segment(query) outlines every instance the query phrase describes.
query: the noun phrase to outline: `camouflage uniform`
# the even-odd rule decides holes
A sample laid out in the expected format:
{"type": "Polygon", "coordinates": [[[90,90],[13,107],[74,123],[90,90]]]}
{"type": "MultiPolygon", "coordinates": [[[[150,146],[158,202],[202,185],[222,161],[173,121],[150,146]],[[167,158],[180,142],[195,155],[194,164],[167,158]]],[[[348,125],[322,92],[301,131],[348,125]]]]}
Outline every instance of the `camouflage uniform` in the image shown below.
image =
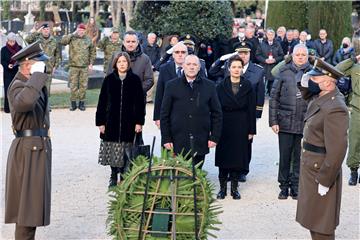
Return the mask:
{"type": "Polygon", "coordinates": [[[356,63],[356,59],[348,59],[336,65],[337,69],[345,73],[347,76],[351,75],[352,85],[352,91],[350,104],[351,106],[351,113],[349,135],[349,150],[347,160],[347,166],[351,169],[358,169],[360,164],[360,62],[356,63]]]}
{"type": "Polygon", "coordinates": [[[110,37],[106,37],[99,41],[99,42],[97,46],[100,49],[104,52],[104,73],[106,73],[109,65],[112,58],[112,54],[115,52],[118,52],[121,48],[122,42],[120,39],[114,43],[114,42],[111,41],[110,37]]]}
{"type": "Polygon", "coordinates": [[[71,34],[67,35],[64,35],[61,41],[62,45],[69,45],[69,78],[71,94],[70,95],[70,101],[83,101],[85,100],[88,81],[88,67],[93,64],[96,56],[96,50],[93,45],[91,39],[85,35],[81,37],[76,34],[71,34]]]}
{"type": "Polygon", "coordinates": [[[46,82],[46,86],[48,89],[49,96],[50,94],[50,88],[52,79],[52,75],[53,69],[57,68],[59,65],[61,61],[61,52],[59,51],[58,44],[56,40],[53,36],[49,36],[48,38],[44,38],[42,34],[43,33],[35,32],[29,35],[25,38],[26,42],[30,44],[34,42],[39,40],[40,44],[44,51],[46,55],[50,57],[50,59],[49,60],[45,62],[46,66],[46,72],[48,76],[48,80],[46,82]]]}

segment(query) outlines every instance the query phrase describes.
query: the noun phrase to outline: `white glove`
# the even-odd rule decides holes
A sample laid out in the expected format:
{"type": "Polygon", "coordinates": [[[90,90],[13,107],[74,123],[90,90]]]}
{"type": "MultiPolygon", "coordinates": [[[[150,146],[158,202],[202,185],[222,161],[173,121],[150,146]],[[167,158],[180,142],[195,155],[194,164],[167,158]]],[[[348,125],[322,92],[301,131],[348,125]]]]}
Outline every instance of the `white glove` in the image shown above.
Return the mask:
{"type": "Polygon", "coordinates": [[[235,52],[233,53],[227,54],[220,57],[220,61],[225,61],[231,57],[239,53],[235,52]]]}
{"type": "Polygon", "coordinates": [[[329,190],[329,188],[324,186],[319,183],[318,186],[318,192],[321,196],[325,196],[329,190]]]}
{"type": "Polygon", "coordinates": [[[39,61],[35,63],[31,66],[30,73],[33,74],[35,72],[39,72],[44,73],[45,69],[45,63],[41,61],[39,61]]]}

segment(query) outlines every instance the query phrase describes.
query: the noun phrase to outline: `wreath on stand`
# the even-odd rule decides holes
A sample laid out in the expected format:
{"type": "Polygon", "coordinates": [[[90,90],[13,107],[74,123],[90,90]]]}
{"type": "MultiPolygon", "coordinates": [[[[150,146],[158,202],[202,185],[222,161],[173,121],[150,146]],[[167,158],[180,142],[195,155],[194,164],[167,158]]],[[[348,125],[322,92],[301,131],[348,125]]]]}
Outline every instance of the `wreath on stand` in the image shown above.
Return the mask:
{"type": "Polygon", "coordinates": [[[149,167],[149,159],[143,156],[138,156],[132,163],[131,170],[126,173],[123,181],[116,187],[111,190],[110,195],[111,199],[109,203],[109,214],[107,222],[109,235],[118,240],[160,240],[165,239],[188,240],[198,239],[204,240],[211,236],[216,238],[213,232],[219,230],[215,225],[220,224],[218,216],[221,212],[220,206],[216,204],[213,196],[214,186],[206,177],[206,173],[197,167],[193,169],[192,160],[188,160],[187,156],[170,156],[164,151],[161,157],[153,157],[151,167],[149,167]],[[195,170],[195,177],[192,175],[195,170]]]}

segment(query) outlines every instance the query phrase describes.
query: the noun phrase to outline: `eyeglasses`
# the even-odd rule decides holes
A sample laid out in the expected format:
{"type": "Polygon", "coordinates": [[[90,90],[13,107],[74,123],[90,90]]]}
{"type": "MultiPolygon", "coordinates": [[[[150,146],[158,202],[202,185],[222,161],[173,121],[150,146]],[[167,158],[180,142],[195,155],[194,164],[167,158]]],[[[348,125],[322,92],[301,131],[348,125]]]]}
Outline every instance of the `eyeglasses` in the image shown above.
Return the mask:
{"type": "Polygon", "coordinates": [[[179,53],[183,54],[186,54],[188,52],[184,51],[174,51],[175,54],[181,54],[179,53]]]}

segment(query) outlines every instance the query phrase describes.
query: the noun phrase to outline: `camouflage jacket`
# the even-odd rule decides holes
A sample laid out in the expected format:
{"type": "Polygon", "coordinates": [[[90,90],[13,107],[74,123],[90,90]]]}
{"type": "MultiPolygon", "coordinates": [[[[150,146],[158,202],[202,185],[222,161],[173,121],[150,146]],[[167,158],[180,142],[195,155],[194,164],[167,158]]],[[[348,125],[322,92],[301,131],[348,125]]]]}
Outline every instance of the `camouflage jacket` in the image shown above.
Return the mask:
{"type": "Polygon", "coordinates": [[[70,35],[64,35],[60,43],[63,45],[69,45],[69,66],[72,67],[83,67],[81,68],[87,67],[93,63],[96,57],[96,50],[93,45],[91,40],[88,36],[84,35],[83,37],[73,34],[68,34],[70,35]]]}
{"type": "Polygon", "coordinates": [[[347,76],[351,76],[352,90],[350,105],[354,108],[356,108],[359,112],[360,110],[360,63],[355,63],[356,60],[352,58],[345,60],[336,65],[336,68],[347,76]]]}
{"type": "Polygon", "coordinates": [[[51,74],[53,70],[53,69],[58,67],[61,61],[61,52],[58,46],[56,39],[52,36],[51,35],[48,39],[44,38],[42,34],[38,32],[34,32],[29,35],[25,38],[26,42],[30,44],[34,42],[39,40],[42,48],[48,57],[49,55],[50,59],[44,63],[46,63],[46,73],[51,74]]]}
{"type": "Polygon", "coordinates": [[[113,43],[109,37],[106,37],[99,41],[99,42],[97,45],[97,47],[103,51],[104,51],[104,71],[105,73],[107,69],[112,57],[112,54],[115,52],[119,52],[117,51],[121,50],[122,41],[120,39],[114,43],[113,43]]]}

